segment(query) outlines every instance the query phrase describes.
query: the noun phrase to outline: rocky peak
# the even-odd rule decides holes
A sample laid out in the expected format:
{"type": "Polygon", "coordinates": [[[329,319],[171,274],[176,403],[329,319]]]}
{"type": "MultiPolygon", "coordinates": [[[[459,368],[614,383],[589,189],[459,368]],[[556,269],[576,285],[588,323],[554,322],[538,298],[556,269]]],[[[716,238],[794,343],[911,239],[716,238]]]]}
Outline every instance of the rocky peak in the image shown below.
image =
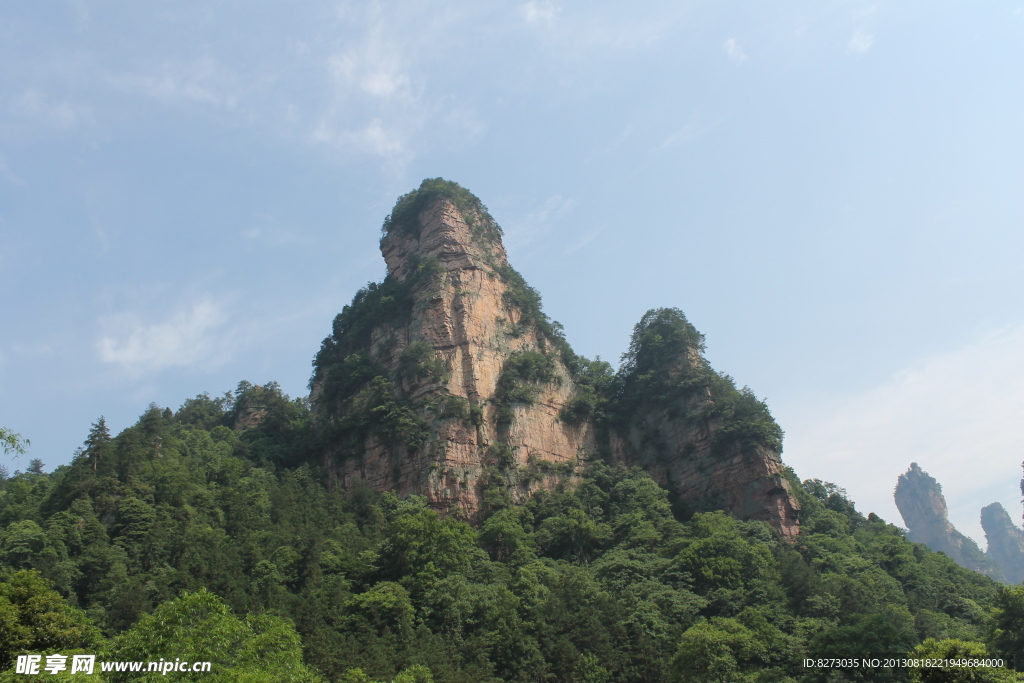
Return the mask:
{"type": "Polygon", "coordinates": [[[508,263],[500,229],[480,201],[457,183],[429,178],[415,191],[401,197],[384,225],[381,249],[389,271],[385,281],[362,289],[337,318],[315,361],[310,396],[325,433],[324,463],[332,477],[346,487],[359,479],[379,489],[422,495],[438,510],[474,517],[492,500],[522,501],[535,490],[572,480],[584,462],[597,457],[646,468],[681,500],[697,509],[724,508],[743,518],[765,519],[785,535],[797,534],[796,502],[783,475],[773,428],[782,437],[763,404],[741,392],[707,366],[699,333],[686,331],[698,343],[664,349],[636,341],[640,363],[670,363],[672,383],[662,394],[663,403],[649,404],[643,387],[629,381],[629,368],[621,381],[636,390],[636,400],[617,407],[611,366],[579,358],[540,307],[540,297],[508,263]],[[734,429],[737,422],[758,422],[768,431],[734,429]]]}
{"type": "Polygon", "coordinates": [[[925,529],[936,534],[946,534],[954,528],[948,519],[948,510],[938,482],[921,469],[917,462],[912,462],[906,473],[900,475],[895,492],[895,501],[900,512],[911,533],[923,533],[925,529]]]}
{"type": "Polygon", "coordinates": [[[389,275],[400,282],[405,282],[411,268],[427,259],[435,258],[446,271],[469,269],[500,268],[508,265],[506,252],[491,217],[482,209],[468,208],[463,212],[454,200],[442,195],[421,209],[415,218],[406,219],[414,222],[415,228],[392,227],[381,240],[381,250],[387,265],[389,275]],[[484,224],[492,229],[485,236],[484,224]]]}
{"type": "Polygon", "coordinates": [[[981,523],[985,533],[988,545],[986,554],[1000,565],[1008,581],[1015,584],[1024,581],[1024,532],[1013,523],[1009,515],[1000,503],[996,502],[981,509],[981,523]]]}
{"type": "Polygon", "coordinates": [[[980,572],[998,580],[1006,580],[997,563],[984,554],[973,540],[958,532],[948,518],[948,511],[941,487],[938,482],[924,471],[915,461],[904,474],[900,475],[895,492],[895,501],[908,529],[908,538],[912,541],[925,544],[933,550],[944,553],[959,565],[980,572]]]}

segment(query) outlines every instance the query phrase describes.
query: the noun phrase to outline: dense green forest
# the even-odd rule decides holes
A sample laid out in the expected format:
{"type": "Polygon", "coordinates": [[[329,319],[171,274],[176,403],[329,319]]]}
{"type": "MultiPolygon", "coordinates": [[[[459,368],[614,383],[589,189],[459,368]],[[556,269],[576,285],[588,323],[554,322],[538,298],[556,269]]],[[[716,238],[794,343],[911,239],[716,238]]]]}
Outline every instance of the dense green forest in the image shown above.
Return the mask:
{"type": "MultiPolygon", "coordinates": [[[[796,543],[783,541],[764,523],[739,521],[719,512],[686,513],[646,473],[592,461],[581,479],[566,471],[564,483],[515,507],[492,495],[481,524],[440,517],[416,497],[403,500],[364,488],[330,490],[311,456],[316,446],[307,404],[284,396],[277,386],[242,385],[219,399],[202,394],[175,411],[151,406],[134,425],[112,437],[101,417],[70,464],[46,474],[38,461],[0,481],[0,666],[0,680],[23,680],[10,669],[17,653],[99,653],[106,659],[137,660],[177,657],[214,662],[211,674],[176,674],[210,681],[591,682],[722,681],[1019,681],[1012,671],[980,670],[803,668],[805,658],[915,653],[919,656],[1000,656],[1024,669],[1024,587],[1004,587],[906,539],[901,530],[872,515],[862,516],[840,487],[788,473],[802,504],[802,532],[796,543]]],[[[79,674],[85,680],[148,680],[143,674],[79,674]]]]}

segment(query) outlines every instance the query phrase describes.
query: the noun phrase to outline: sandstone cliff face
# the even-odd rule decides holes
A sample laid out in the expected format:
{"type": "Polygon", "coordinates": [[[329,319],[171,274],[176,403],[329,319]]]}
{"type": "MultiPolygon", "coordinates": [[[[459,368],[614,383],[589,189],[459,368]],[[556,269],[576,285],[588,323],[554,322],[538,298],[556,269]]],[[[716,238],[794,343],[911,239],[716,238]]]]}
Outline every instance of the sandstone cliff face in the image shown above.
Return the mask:
{"type": "Polygon", "coordinates": [[[948,510],[938,482],[921,469],[917,463],[912,463],[907,472],[900,476],[895,492],[895,502],[907,526],[909,539],[926,545],[933,550],[944,553],[959,565],[987,575],[998,580],[1005,581],[1002,571],[992,559],[984,555],[974,541],[957,531],[948,518],[948,510]]]}
{"type": "MultiPolygon", "coordinates": [[[[766,520],[784,536],[790,537],[799,534],[799,507],[784,476],[778,451],[781,444],[781,430],[775,444],[769,434],[727,439],[730,428],[718,404],[723,402],[722,394],[731,394],[767,415],[767,409],[750,394],[737,393],[730,382],[714,374],[699,352],[699,343],[692,340],[681,351],[669,355],[666,362],[647,364],[640,376],[659,374],[663,380],[639,386],[639,406],[625,412],[610,430],[610,450],[614,460],[643,467],[659,482],[695,509],[726,509],[739,518],[766,520]],[[641,396],[649,393],[658,397],[647,401],[641,396]],[[689,390],[678,388],[694,386],[689,390]]],[[[667,336],[672,332],[654,322],[651,328],[657,338],[667,336]]],[[[619,392],[628,398],[619,402],[628,404],[629,385],[619,392]]],[[[661,317],[670,317],[672,312],[664,312],[661,317]]]]}
{"type": "Polygon", "coordinates": [[[782,475],[778,449],[756,444],[713,453],[714,419],[696,425],[673,419],[669,408],[648,416],[665,435],[656,448],[632,429],[602,427],[592,418],[568,421],[561,419],[564,407],[580,392],[575,355],[539,309],[539,298],[509,266],[498,228],[479,202],[443,196],[414,204],[405,196],[395,208],[405,207],[401,225],[395,217],[380,244],[389,271],[385,283],[361,292],[336,320],[334,334],[324,341],[311,385],[313,406],[325,426],[324,462],[332,477],[346,487],[360,480],[379,490],[421,495],[436,509],[475,518],[490,495],[506,495],[518,503],[540,488],[573,478],[587,459],[610,455],[615,461],[642,465],[683,500],[723,508],[740,517],[766,520],[786,536],[798,533],[795,499],[782,475]]]}
{"type": "Polygon", "coordinates": [[[489,218],[476,212],[466,217],[451,200],[433,202],[417,215],[418,230],[388,233],[380,244],[388,269],[388,279],[406,285],[424,263],[433,263],[436,270],[429,278],[412,285],[412,310],[408,319],[376,325],[371,334],[368,356],[382,367],[429,427],[426,442],[414,448],[388,443],[377,434],[369,433],[351,456],[339,458],[338,448],[328,448],[327,464],[344,486],[362,480],[377,489],[425,496],[433,507],[446,512],[455,510],[471,518],[479,512],[484,488],[496,484],[505,488],[515,501],[522,501],[533,491],[571,473],[593,448],[589,425],[570,427],[559,420],[559,413],[573,390],[569,374],[549,341],[534,326],[520,324],[523,312],[507,300],[508,287],[500,273],[509,266],[502,243],[474,233],[466,218],[478,226],[489,218]],[[538,385],[535,399],[507,406],[514,417],[509,424],[499,424],[495,396],[505,362],[525,352],[546,353],[551,357],[551,380],[538,385]],[[414,344],[426,344],[443,364],[443,376],[425,381],[401,377],[402,356],[414,344]],[[448,417],[444,405],[462,406],[448,417]],[[550,465],[565,465],[554,474],[550,465]]]}
{"type": "Polygon", "coordinates": [[[1011,583],[1024,583],[1024,532],[1015,526],[1006,510],[998,503],[993,503],[981,509],[981,522],[988,544],[987,555],[999,564],[1007,580],[1011,583]]]}

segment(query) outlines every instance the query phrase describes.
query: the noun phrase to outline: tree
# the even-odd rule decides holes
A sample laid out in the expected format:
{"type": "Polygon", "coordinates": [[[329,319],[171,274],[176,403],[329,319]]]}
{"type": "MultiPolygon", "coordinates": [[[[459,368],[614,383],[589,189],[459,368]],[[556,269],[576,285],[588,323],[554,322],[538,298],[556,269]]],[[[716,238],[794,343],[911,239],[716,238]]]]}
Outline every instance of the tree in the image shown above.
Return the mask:
{"type": "Polygon", "coordinates": [[[402,503],[397,516],[392,522],[380,550],[381,570],[385,577],[396,580],[407,588],[417,599],[423,591],[442,577],[455,573],[463,573],[473,560],[484,553],[475,546],[476,532],[465,523],[450,517],[442,519],[433,511],[424,506],[422,500],[410,500],[402,503]]]}
{"type": "Polygon", "coordinates": [[[100,632],[80,609],[68,605],[41,575],[32,569],[16,572],[9,580],[0,584],[0,670],[11,667],[15,655],[25,652],[37,654],[55,650],[67,655],[69,650],[90,649],[94,653],[103,640],[100,632]]]}
{"type": "Polygon", "coordinates": [[[2,448],[5,455],[12,453],[19,455],[26,453],[26,447],[31,445],[29,440],[14,432],[7,428],[0,427],[0,448],[2,448]]]}
{"type": "Polygon", "coordinates": [[[92,470],[95,472],[100,461],[106,462],[110,450],[112,441],[111,436],[106,424],[104,415],[100,417],[92,426],[85,442],[85,454],[92,466],[92,470]]]}
{"type": "MultiPolygon", "coordinates": [[[[318,683],[321,679],[303,664],[301,642],[291,623],[271,615],[249,615],[243,620],[234,616],[220,598],[205,589],[192,593],[183,593],[177,598],[158,607],[152,614],[143,616],[131,629],[115,638],[106,658],[112,660],[135,661],[156,661],[170,655],[188,662],[211,661],[211,676],[203,678],[214,683],[241,681],[248,683],[318,683]]],[[[159,673],[150,673],[140,676],[136,673],[124,678],[114,673],[109,680],[166,681],[166,677],[159,673]]]]}
{"type": "MultiPolygon", "coordinates": [[[[915,683],[1006,683],[1019,680],[1013,673],[1000,668],[988,667],[951,667],[921,666],[911,670],[911,680],[915,683]]],[[[937,640],[929,637],[910,654],[913,659],[950,660],[983,660],[991,658],[985,646],[981,643],[953,639],[937,640]]]]}
{"type": "MultiPolygon", "coordinates": [[[[400,672],[396,676],[390,683],[433,683],[433,677],[429,669],[422,665],[415,665],[400,672]]],[[[379,682],[372,679],[359,668],[353,668],[348,670],[341,676],[340,683],[388,683],[386,682],[379,682]]]]}
{"type": "Polygon", "coordinates": [[[751,676],[743,672],[745,662],[756,661],[762,653],[762,646],[752,632],[736,619],[715,617],[711,620],[698,623],[684,633],[672,663],[672,670],[678,681],[691,681],[695,683],[740,683],[751,680],[751,676]]]}
{"type": "Polygon", "coordinates": [[[991,643],[998,654],[1007,660],[1015,669],[1020,670],[1024,669],[1024,586],[1007,586],[1002,589],[997,598],[992,624],[991,643]]]}

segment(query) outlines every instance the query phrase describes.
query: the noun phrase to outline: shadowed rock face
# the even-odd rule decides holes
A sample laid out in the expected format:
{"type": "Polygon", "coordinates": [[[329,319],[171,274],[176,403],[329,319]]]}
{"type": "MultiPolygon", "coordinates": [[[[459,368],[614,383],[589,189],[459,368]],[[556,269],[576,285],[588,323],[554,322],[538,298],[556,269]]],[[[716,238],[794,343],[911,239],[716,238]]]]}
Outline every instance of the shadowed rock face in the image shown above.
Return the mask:
{"type": "Polygon", "coordinates": [[[364,399],[332,396],[330,386],[353,365],[353,354],[358,354],[385,376],[393,394],[425,424],[423,435],[414,445],[398,443],[378,429],[335,431],[342,436],[328,440],[323,460],[332,479],[347,487],[360,480],[378,489],[425,496],[433,508],[474,518],[496,488],[519,503],[533,492],[575,477],[584,461],[605,453],[621,463],[642,465],[685,501],[714,501],[740,518],[766,520],[787,537],[798,534],[797,504],[782,473],[777,449],[757,445],[712,456],[708,446],[717,426],[711,421],[694,426],[672,418],[667,405],[655,418],[669,439],[658,453],[632,439],[629,430],[619,436],[587,419],[569,425],[559,415],[579,389],[570,370],[571,351],[550,325],[537,323],[537,315],[521,302],[525,285],[509,267],[499,230],[482,205],[458,206],[452,199],[438,199],[421,206],[414,226],[388,230],[380,245],[388,268],[388,282],[411,288],[411,312],[375,322],[368,333],[336,328],[316,360],[310,400],[328,432],[345,422],[345,413],[358,409],[364,399]],[[523,358],[534,359],[544,356],[544,372],[526,382],[529,400],[508,400],[507,368],[523,358]],[[431,377],[418,377],[402,370],[410,351],[426,349],[444,370],[431,377]]]}
{"type": "Polygon", "coordinates": [[[1021,583],[1024,579],[1024,532],[1015,526],[1006,510],[998,503],[994,503],[981,509],[981,523],[985,532],[988,545],[987,555],[1000,565],[1007,580],[1012,583],[1021,583]]]}
{"type": "Polygon", "coordinates": [[[997,580],[1006,581],[999,566],[982,552],[974,541],[957,531],[948,519],[948,510],[938,482],[921,469],[917,463],[912,463],[907,472],[900,476],[895,492],[895,502],[907,526],[909,540],[924,544],[935,551],[944,553],[959,565],[987,575],[997,580]]]}

